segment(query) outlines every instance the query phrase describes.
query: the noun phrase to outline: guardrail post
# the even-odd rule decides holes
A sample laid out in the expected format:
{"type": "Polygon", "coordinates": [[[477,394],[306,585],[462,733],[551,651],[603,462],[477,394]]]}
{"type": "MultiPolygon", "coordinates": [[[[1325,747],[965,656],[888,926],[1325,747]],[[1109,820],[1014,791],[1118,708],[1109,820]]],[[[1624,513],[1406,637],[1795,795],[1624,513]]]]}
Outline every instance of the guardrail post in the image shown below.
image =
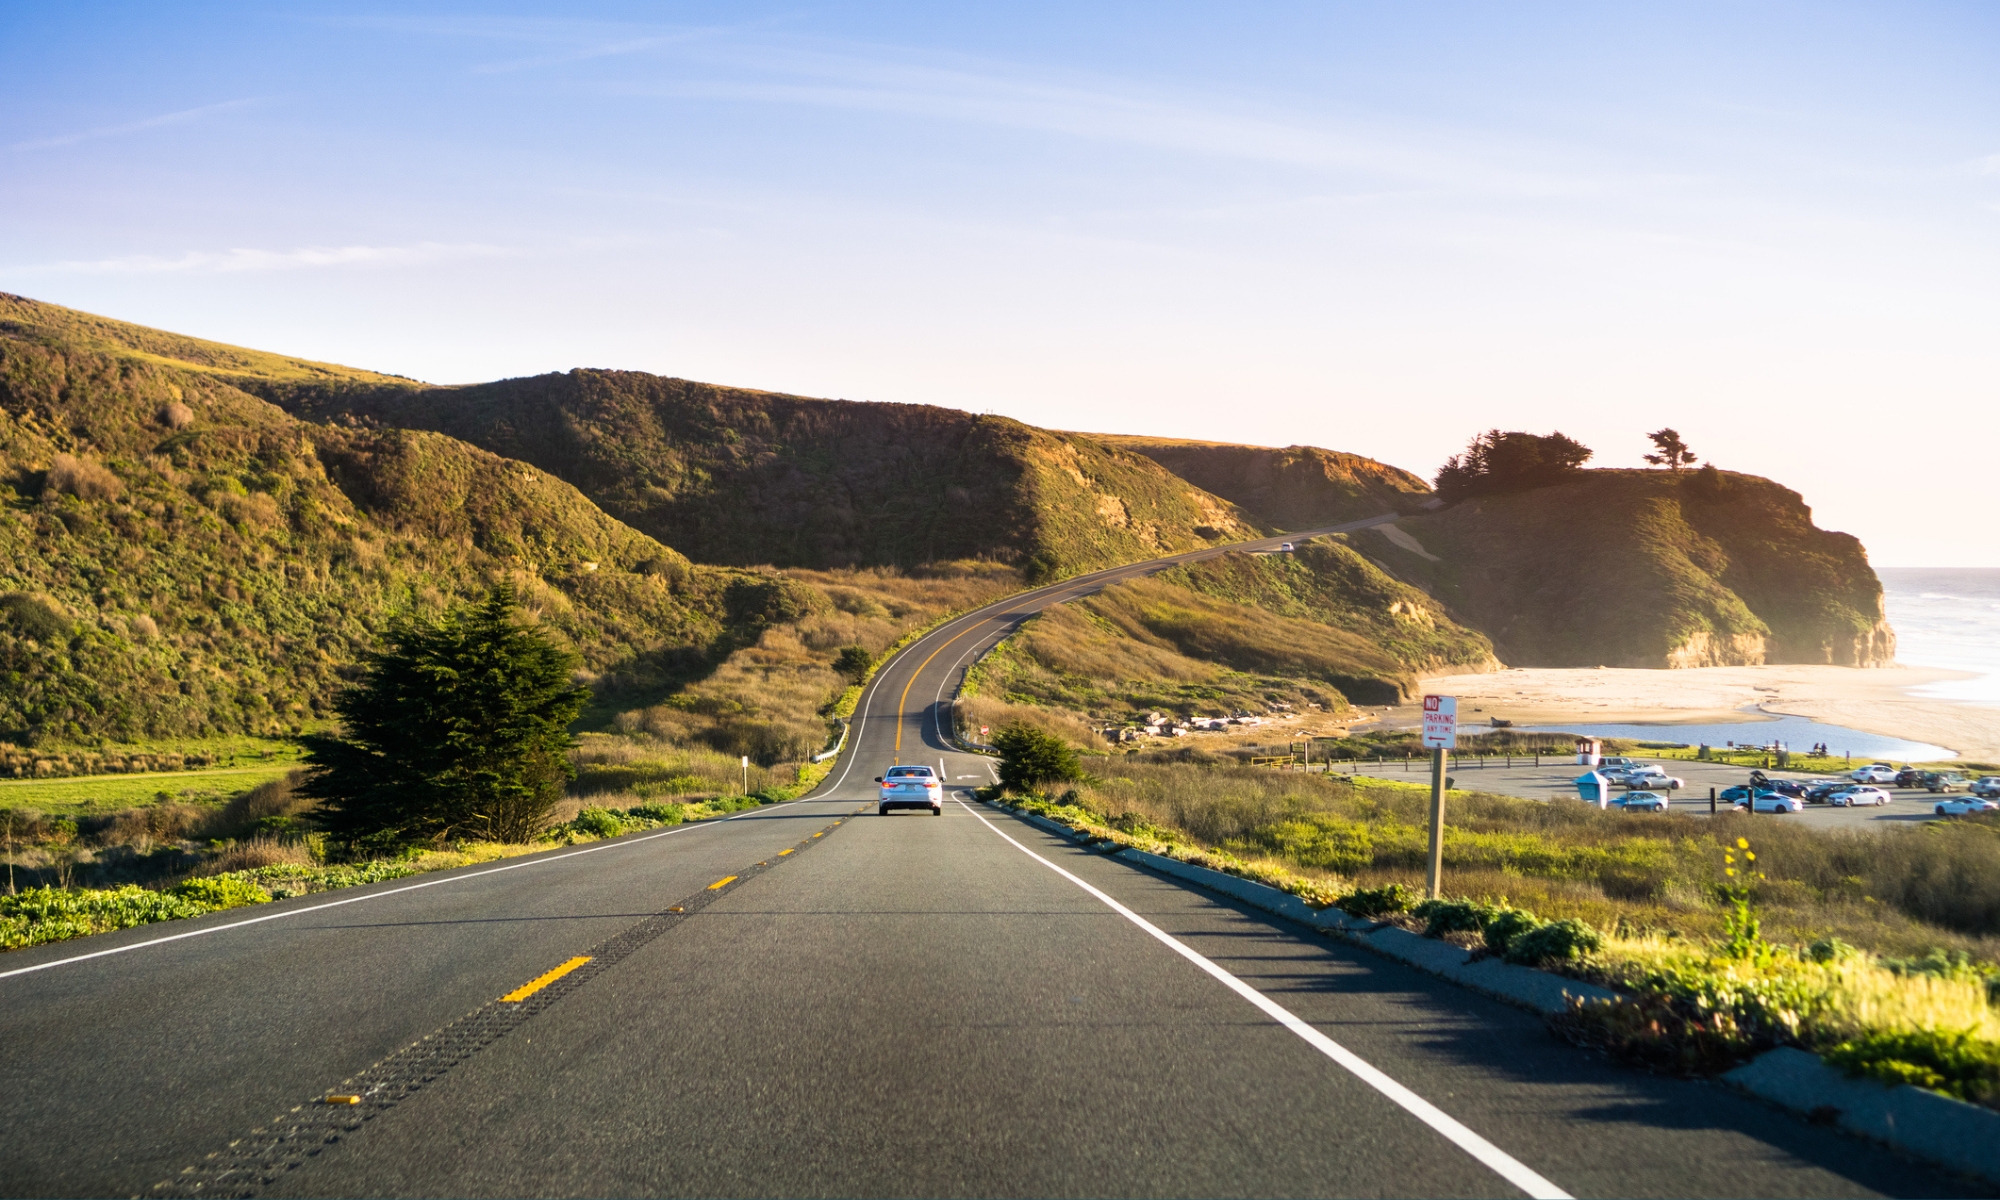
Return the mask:
{"type": "Polygon", "coordinates": [[[1717,811],[1717,789],[1712,786],[1709,790],[1709,802],[1711,815],[1715,815],[1717,811]]]}

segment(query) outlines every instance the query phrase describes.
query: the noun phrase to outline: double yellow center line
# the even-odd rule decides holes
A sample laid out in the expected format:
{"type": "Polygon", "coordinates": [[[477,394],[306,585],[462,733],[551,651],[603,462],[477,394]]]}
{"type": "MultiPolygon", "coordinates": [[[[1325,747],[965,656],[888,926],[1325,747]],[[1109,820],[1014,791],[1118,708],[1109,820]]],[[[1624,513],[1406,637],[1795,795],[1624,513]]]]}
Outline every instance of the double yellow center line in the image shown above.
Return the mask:
{"type": "Polygon", "coordinates": [[[518,1003],[592,961],[591,956],[577,956],[569,959],[557,967],[499,998],[501,1003],[518,1003]]]}

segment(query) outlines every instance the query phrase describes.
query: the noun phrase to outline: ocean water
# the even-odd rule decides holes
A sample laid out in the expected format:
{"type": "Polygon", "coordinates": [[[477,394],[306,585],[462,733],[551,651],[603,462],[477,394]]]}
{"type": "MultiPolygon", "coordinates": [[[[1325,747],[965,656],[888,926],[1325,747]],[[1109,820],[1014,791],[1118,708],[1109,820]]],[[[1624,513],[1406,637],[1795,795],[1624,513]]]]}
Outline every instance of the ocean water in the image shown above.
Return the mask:
{"type": "MultiPolygon", "coordinates": [[[[2000,569],[1879,568],[1888,619],[1898,635],[1897,661],[1903,665],[1936,667],[1975,673],[1976,677],[1915,688],[1915,694],[2000,706],[2000,569]]],[[[1823,741],[1836,754],[1848,753],[1858,759],[1891,759],[1899,762],[1940,760],[1956,756],[1943,748],[1791,717],[1754,717],[1742,723],[1707,725],[1606,724],[1563,726],[1560,730],[1587,735],[1722,746],[1734,742],[1804,748],[1823,741]]],[[[1556,726],[1522,728],[1556,732],[1556,726]]]]}
{"type": "Polygon", "coordinates": [[[1878,568],[1884,585],[1887,615],[1898,636],[1897,661],[1903,665],[1937,667],[1978,673],[1977,678],[1936,684],[1916,690],[1918,694],[2000,706],[2000,569],[1878,568]]]}

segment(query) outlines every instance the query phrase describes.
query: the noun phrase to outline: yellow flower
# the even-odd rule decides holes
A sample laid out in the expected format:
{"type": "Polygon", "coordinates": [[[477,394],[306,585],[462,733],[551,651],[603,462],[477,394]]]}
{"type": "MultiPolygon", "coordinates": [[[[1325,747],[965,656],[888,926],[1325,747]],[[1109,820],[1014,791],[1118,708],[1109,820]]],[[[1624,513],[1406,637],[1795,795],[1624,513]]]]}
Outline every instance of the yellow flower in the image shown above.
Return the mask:
{"type": "Polygon", "coordinates": [[[1724,873],[1728,876],[1733,877],[1738,873],[1732,868],[1726,868],[1724,873]]]}
{"type": "Polygon", "coordinates": [[[1753,852],[1746,852],[1746,860],[1755,862],[1756,856],[1753,852]]]}
{"type": "Polygon", "coordinates": [[[1737,844],[1738,848],[1745,849],[1749,849],[1749,844],[1746,838],[1739,837],[1737,840],[1737,844]]]}

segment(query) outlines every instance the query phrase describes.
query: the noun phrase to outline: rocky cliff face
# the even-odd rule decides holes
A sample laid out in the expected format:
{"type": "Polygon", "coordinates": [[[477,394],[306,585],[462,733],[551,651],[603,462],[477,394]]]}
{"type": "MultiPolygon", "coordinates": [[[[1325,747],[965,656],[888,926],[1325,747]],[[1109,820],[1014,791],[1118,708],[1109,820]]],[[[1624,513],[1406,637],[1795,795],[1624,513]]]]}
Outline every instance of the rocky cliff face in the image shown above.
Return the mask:
{"type": "Polygon", "coordinates": [[[1432,592],[1460,619],[1490,635],[1501,658],[1515,666],[1684,667],[1792,662],[1875,667],[1893,661],[1895,641],[1884,615],[1881,586],[1856,538],[1816,528],[1800,495],[1760,477],[1720,472],[1591,471],[1573,483],[1477,499],[1399,522],[1397,534],[1359,535],[1371,554],[1432,592]]]}

